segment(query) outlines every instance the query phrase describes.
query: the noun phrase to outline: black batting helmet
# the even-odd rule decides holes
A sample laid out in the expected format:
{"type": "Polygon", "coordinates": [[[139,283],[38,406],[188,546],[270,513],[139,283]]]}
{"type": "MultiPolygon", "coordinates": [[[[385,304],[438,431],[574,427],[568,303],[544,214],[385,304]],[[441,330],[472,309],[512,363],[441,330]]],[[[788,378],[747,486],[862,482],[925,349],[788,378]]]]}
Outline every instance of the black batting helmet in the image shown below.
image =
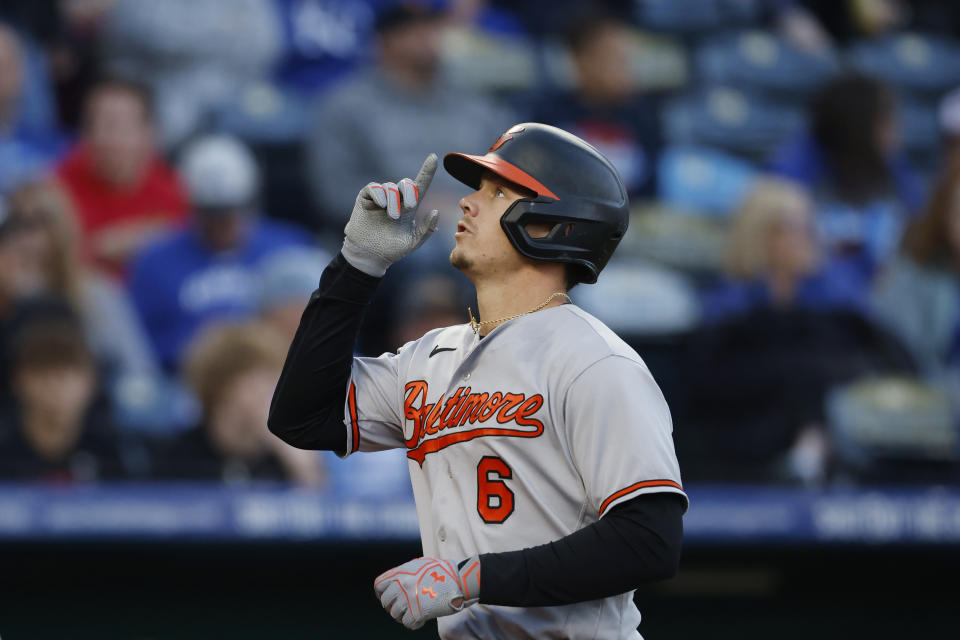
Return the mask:
{"type": "Polygon", "coordinates": [[[499,138],[483,157],[450,152],[444,159],[444,167],[454,177],[474,189],[478,188],[485,169],[535,192],[535,197],[521,199],[512,204],[501,217],[500,224],[510,241],[520,254],[536,260],[573,264],[576,282],[594,283],[627,229],[629,216],[627,194],[621,178],[610,162],[593,147],[576,136],[555,127],[538,123],[522,123],[512,127],[499,138]],[[533,238],[524,229],[528,223],[552,223],[553,227],[545,237],[533,238]]]}

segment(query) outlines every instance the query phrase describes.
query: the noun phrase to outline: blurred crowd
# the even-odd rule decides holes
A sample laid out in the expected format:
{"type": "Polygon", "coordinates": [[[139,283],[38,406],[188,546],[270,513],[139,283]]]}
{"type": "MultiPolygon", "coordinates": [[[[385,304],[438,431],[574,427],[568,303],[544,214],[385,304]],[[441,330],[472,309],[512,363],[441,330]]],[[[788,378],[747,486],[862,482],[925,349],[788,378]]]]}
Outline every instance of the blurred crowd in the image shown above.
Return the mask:
{"type": "MultiPolygon", "coordinates": [[[[575,288],[574,299],[626,338],[648,363],[670,402],[684,478],[687,482],[844,483],[958,482],[960,407],[960,4],[943,0],[526,0],[42,0],[1,2],[0,7],[0,481],[275,481],[361,492],[407,483],[404,452],[386,452],[340,463],[332,455],[294,450],[266,432],[270,397],[302,310],[341,238],[357,192],[369,181],[397,180],[413,173],[430,151],[481,153],[512,123],[532,120],[562,126],[591,142],[615,163],[632,195],[631,229],[597,285],[575,288]]],[[[365,321],[358,352],[376,356],[439,326],[464,322],[473,289],[447,262],[464,187],[440,172],[422,205],[442,211],[437,237],[389,272],[365,321]]]]}

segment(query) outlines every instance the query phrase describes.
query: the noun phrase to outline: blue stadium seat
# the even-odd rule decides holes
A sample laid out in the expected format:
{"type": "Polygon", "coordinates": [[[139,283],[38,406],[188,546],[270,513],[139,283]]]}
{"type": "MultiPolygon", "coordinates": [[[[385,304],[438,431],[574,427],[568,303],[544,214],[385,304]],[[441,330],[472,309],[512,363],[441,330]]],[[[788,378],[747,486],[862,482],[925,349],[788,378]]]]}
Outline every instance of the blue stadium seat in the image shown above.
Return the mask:
{"type": "Polygon", "coordinates": [[[736,86],[749,90],[753,89],[788,98],[801,98],[811,95],[819,86],[837,73],[840,67],[837,57],[831,52],[813,53],[805,51],[783,39],[764,31],[750,30],[709,39],[695,53],[697,68],[707,83],[736,86]]]}
{"type": "Polygon", "coordinates": [[[265,83],[258,83],[240,89],[235,100],[231,101],[215,115],[215,128],[220,131],[235,135],[250,143],[274,143],[300,140],[307,126],[308,118],[308,110],[302,98],[290,91],[285,91],[273,85],[265,83]]]}
{"type": "Polygon", "coordinates": [[[686,276],[672,269],[649,260],[618,257],[610,261],[596,285],[577,290],[577,303],[598,317],[621,335],[636,336],[656,334],[670,334],[690,330],[698,324],[700,313],[699,304],[694,286],[686,276]]]}
{"type": "Polygon", "coordinates": [[[905,98],[901,98],[899,112],[901,133],[904,146],[911,159],[923,170],[930,170],[937,161],[941,143],[941,132],[938,120],[938,106],[937,102],[905,98]]]}
{"type": "Polygon", "coordinates": [[[644,28],[677,33],[692,33],[708,31],[724,28],[749,26],[755,24],[761,16],[764,0],[636,0],[634,12],[639,25],[644,28]]]}
{"type": "Polygon", "coordinates": [[[239,91],[237,99],[216,114],[214,129],[237,136],[250,146],[261,168],[263,183],[261,196],[265,210],[271,217],[290,221],[316,232],[319,221],[312,206],[312,200],[303,168],[306,164],[302,142],[310,117],[306,99],[291,90],[284,90],[266,83],[248,86],[239,91]]]}
{"type": "Polygon", "coordinates": [[[617,255],[625,252],[622,258],[636,257],[687,275],[695,279],[712,278],[721,267],[724,255],[728,229],[728,219],[717,216],[703,215],[695,211],[681,210],[662,204],[636,206],[631,212],[630,228],[617,255]]]}
{"type": "Polygon", "coordinates": [[[664,126],[668,141],[674,144],[717,147],[759,162],[765,160],[770,153],[784,141],[801,131],[804,125],[804,114],[800,108],[767,101],[752,93],[726,86],[712,86],[682,95],[667,104],[664,113],[664,126]]]}
{"type": "Polygon", "coordinates": [[[872,376],[831,389],[826,402],[826,420],[832,439],[836,461],[842,471],[868,478],[881,476],[884,481],[915,480],[918,476],[917,471],[922,470],[928,481],[936,481],[937,477],[955,478],[960,439],[954,410],[949,393],[942,388],[918,379],[907,377],[880,377],[872,376]]]}
{"type": "Polygon", "coordinates": [[[960,84],[960,44],[946,39],[915,33],[903,33],[873,40],[864,41],[851,47],[848,53],[849,60],[854,68],[883,80],[896,87],[910,91],[939,94],[960,84]]]}
{"type": "Polygon", "coordinates": [[[194,426],[200,418],[200,409],[197,401],[191,393],[176,380],[150,376],[131,375],[120,377],[109,386],[108,393],[117,424],[125,431],[151,434],[161,437],[167,437],[194,426]]]}
{"type": "Polygon", "coordinates": [[[718,216],[729,216],[739,207],[760,171],[746,161],[712,149],[692,147],[669,147],[661,154],[658,165],[659,185],[659,198],[666,205],[681,211],[695,211],[718,216]]]}

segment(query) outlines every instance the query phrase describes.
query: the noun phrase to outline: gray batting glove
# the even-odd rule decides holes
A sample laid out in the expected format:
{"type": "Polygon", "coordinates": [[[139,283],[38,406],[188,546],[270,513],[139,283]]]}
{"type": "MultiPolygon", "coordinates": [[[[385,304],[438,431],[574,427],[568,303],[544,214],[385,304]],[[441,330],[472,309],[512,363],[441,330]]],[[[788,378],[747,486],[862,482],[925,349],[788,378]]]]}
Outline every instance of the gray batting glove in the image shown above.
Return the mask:
{"type": "Polygon", "coordinates": [[[345,237],[342,253],[350,264],[371,276],[382,277],[390,265],[418,248],[436,228],[439,213],[436,209],[428,213],[418,211],[418,203],[424,196],[435,174],[438,162],[436,154],[431,153],[424,162],[415,180],[406,178],[397,183],[369,183],[359,193],[351,216],[345,228],[345,237]]]}
{"type": "Polygon", "coordinates": [[[456,613],[478,602],[480,593],[480,563],[478,555],[458,563],[429,557],[417,558],[384,573],[375,579],[374,588],[385,610],[396,620],[410,629],[418,629],[431,619],[456,613]]]}

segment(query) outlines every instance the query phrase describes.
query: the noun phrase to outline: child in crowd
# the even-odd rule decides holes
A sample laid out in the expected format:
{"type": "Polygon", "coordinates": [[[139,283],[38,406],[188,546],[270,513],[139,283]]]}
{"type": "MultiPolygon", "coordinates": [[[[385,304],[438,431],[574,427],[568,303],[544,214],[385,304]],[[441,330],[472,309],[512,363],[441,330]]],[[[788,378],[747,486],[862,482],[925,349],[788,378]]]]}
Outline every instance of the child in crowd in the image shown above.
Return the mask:
{"type": "Polygon", "coordinates": [[[98,377],[94,358],[77,323],[66,317],[59,318],[47,317],[25,325],[11,341],[11,374],[14,403],[0,418],[0,479],[40,481],[61,483],[86,482],[123,477],[124,473],[118,446],[107,414],[97,399],[98,377]]]}

